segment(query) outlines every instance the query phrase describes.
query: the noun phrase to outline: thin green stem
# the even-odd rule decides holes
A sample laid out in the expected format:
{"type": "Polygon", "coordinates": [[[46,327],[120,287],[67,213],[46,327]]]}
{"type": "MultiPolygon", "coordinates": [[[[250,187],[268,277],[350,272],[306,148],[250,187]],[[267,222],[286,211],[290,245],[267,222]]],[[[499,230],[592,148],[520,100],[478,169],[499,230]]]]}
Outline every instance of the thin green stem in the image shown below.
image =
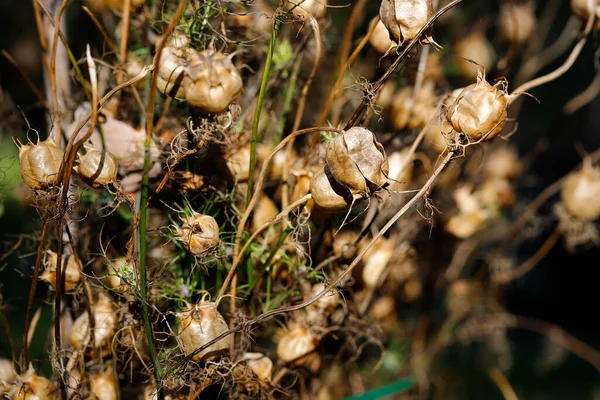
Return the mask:
{"type": "Polygon", "coordinates": [[[278,145],[281,140],[287,119],[288,114],[290,110],[293,97],[296,88],[297,78],[298,77],[302,59],[302,54],[300,54],[294,66],[290,79],[285,95],[281,118],[280,118],[278,127],[277,131],[273,140],[273,146],[278,145]]]}
{"type": "Polygon", "coordinates": [[[247,199],[246,204],[249,204],[252,197],[253,186],[256,157],[256,145],[258,134],[259,123],[263,104],[267,86],[268,77],[270,73],[276,39],[282,22],[279,18],[275,18],[273,28],[272,38],[271,39],[268,52],[258,98],[255,110],[252,129],[252,136],[250,153],[249,170],[248,182],[247,199]]]}

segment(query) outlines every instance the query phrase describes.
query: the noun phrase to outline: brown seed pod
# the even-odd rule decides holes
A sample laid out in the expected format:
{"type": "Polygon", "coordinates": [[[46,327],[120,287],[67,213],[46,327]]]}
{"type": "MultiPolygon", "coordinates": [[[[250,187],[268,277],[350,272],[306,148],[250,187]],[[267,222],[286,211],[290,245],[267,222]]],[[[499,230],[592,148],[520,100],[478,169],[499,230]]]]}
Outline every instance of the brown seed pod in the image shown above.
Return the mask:
{"type": "Polygon", "coordinates": [[[232,62],[230,56],[213,50],[205,50],[198,53],[186,68],[186,74],[191,81],[191,85],[186,87],[185,94],[186,101],[192,106],[200,108],[211,113],[220,113],[226,111],[229,106],[241,91],[243,87],[242,79],[232,62]]]}
{"type": "Polygon", "coordinates": [[[388,30],[390,38],[399,45],[403,44],[405,41],[414,39],[418,33],[432,16],[434,12],[431,0],[382,0],[379,13],[382,22],[388,30]]]}
{"type": "Polygon", "coordinates": [[[352,204],[353,198],[349,190],[345,187],[341,185],[333,178],[327,165],[312,176],[310,183],[310,191],[314,204],[323,210],[333,212],[347,210],[352,204]]]}
{"type": "Polygon", "coordinates": [[[394,100],[392,106],[392,123],[396,129],[421,129],[433,118],[437,110],[436,106],[437,100],[435,93],[435,84],[431,81],[426,81],[419,92],[415,96],[413,87],[407,87],[403,88],[394,96],[394,100]]]}
{"type": "Polygon", "coordinates": [[[471,81],[477,78],[478,74],[473,64],[465,59],[473,61],[480,65],[485,70],[489,70],[493,68],[496,56],[493,46],[481,32],[473,32],[468,35],[463,37],[455,44],[454,51],[457,57],[457,65],[459,73],[463,78],[471,81]]]}
{"type": "Polygon", "coordinates": [[[303,366],[315,372],[320,366],[320,355],[315,351],[320,340],[309,330],[301,326],[294,326],[282,333],[277,346],[277,355],[280,360],[284,362],[289,363],[294,366],[303,366]]]}
{"type": "Polygon", "coordinates": [[[363,261],[364,264],[362,272],[362,279],[366,287],[370,288],[376,286],[381,275],[387,265],[392,257],[396,244],[394,239],[382,237],[366,252],[363,261]]]}
{"type": "Polygon", "coordinates": [[[456,237],[464,239],[472,236],[483,228],[488,218],[488,214],[482,209],[479,198],[473,194],[471,185],[465,185],[458,188],[454,191],[453,196],[459,209],[459,213],[451,217],[446,224],[445,229],[456,237]]]}
{"type": "Polygon", "coordinates": [[[571,0],[570,4],[573,14],[574,14],[583,21],[587,21],[589,17],[590,13],[594,13],[596,18],[595,25],[595,29],[600,29],[600,0],[592,0],[592,6],[591,11],[588,5],[588,0],[571,0]]]}
{"type": "Polygon", "coordinates": [[[239,184],[247,181],[249,177],[250,144],[249,144],[233,149],[226,154],[224,158],[231,174],[239,184]]]}
{"type": "Polygon", "coordinates": [[[561,191],[561,200],[568,212],[575,217],[582,220],[592,221],[600,217],[600,168],[594,167],[589,159],[584,160],[584,166],[581,170],[573,172],[569,174],[563,184],[561,191]]]}
{"type": "Polygon", "coordinates": [[[176,234],[175,239],[182,243],[183,247],[195,256],[203,256],[216,248],[219,244],[219,227],[215,219],[211,216],[193,212],[191,216],[182,219],[182,223],[181,227],[176,227],[176,234]]]}
{"type": "Polygon", "coordinates": [[[272,360],[265,355],[261,353],[255,352],[247,352],[243,354],[243,358],[252,371],[260,381],[261,385],[265,388],[269,386],[272,376],[274,370],[274,366],[272,360]]]}
{"type": "Polygon", "coordinates": [[[24,181],[28,186],[34,189],[44,189],[56,183],[58,178],[58,174],[64,153],[55,143],[51,136],[47,139],[37,144],[32,144],[21,145],[18,141],[20,165],[20,171],[24,181]]]}
{"type": "Polygon", "coordinates": [[[77,172],[82,179],[93,188],[100,188],[115,181],[116,179],[119,167],[117,159],[112,154],[105,150],[101,150],[90,146],[85,146],[86,152],[83,156],[80,156],[79,162],[77,168],[77,172]]]}
{"type": "Polygon", "coordinates": [[[478,190],[476,194],[485,208],[492,210],[505,208],[513,204],[515,199],[515,194],[511,184],[508,180],[499,178],[492,178],[484,181],[484,182],[478,190]]]}
{"type": "Polygon", "coordinates": [[[533,34],[536,27],[536,19],[534,11],[535,4],[532,2],[521,4],[516,4],[513,2],[507,2],[502,5],[499,15],[499,29],[501,38],[507,42],[516,43],[522,43],[530,39],[533,34]]]}
{"type": "MultiPolygon", "coordinates": [[[[332,290],[311,304],[308,308],[310,310],[318,311],[326,316],[330,315],[340,303],[340,296],[338,292],[334,290],[332,290]]],[[[310,287],[309,291],[304,295],[305,301],[313,298],[319,293],[323,291],[326,287],[324,283],[318,283],[310,287]]]]}
{"type": "MultiPolygon", "coordinates": [[[[379,53],[384,54],[388,52],[395,44],[390,37],[388,30],[381,20],[379,19],[373,33],[369,39],[369,42],[374,49],[379,53]]],[[[370,24],[371,28],[375,19],[373,19],[370,24]]]]}
{"type": "MultiPolygon", "coordinates": [[[[73,255],[66,255],[62,254],[62,268],[64,272],[64,277],[65,281],[64,290],[68,292],[75,290],[78,286],[81,279],[81,271],[83,267],[80,262],[78,263],[73,255]]],[[[44,262],[45,269],[39,279],[45,281],[52,286],[53,289],[56,289],[56,273],[58,261],[56,253],[50,250],[46,250],[47,255],[44,262]]]]}
{"type": "Polygon", "coordinates": [[[500,81],[492,87],[486,80],[482,69],[480,68],[477,83],[465,87],[454,102],[447,110],[446,115],[453,128],[456,132],[463,133],[472,141],[487,141],[492,139],[500,133],[504,127],[507,117],[507,108],[511,97],[506,92],[505,88],[506,82],[500,81]]]}
{"type": "MultiPolygon", "coordinates": [[[[186,89],[191,84],[186,75],[186,69],[190,62],[196,55],[195,50],[182,46],[165,46],[160,56],[160,63],[157,73],[157,87],[164,95],[180,99],[185,99],[186,95],[186,89]]],[[[156,64],[156,55],[154,61],[156,64]]]]}
{"type": "Polygon", "coordinates": [[[326,14],[328,0],[291,0],[287,2],[288,6],[288,11],[291,10],[295,14],[307,18],[310,13],[315,19],[320,19],[326,14]]]}
{"type": "MultiPolygon", "coordinates": [[[[113,306],[109,297],[100,291],[97,301],[93,304],[91,309],[94,319],[94,345],[96,349],[101,349],[106,353],[110,352],[111,341],[115,333],[117,322],[117,316],[113,306]]],[[[69,341],[76,350],[84,349],[88,344],[90,340],[90,326],[88,313],[84,311],[75,321],[71,329],[69,336],[69,341]]]]}
{"type": "Polygon", "coordinates": [[[387,176],[389,171],[388,161],[382,145],[376,139],[373,133],[364,127],[354,127],[335,137],[330,143],[326,151],[327,164],[334,179],[342,185],[348,188],[352,194],[367,194],[380,189],[388,184],[387,176]]]}
{"type": "MultiPolygon", "coordinates": [[[[179,331],[177,335],[178,341],[182,344],[185,355],[189,355],[224,332],[228,330],[228,326],[222,316],[217,309],[215,302],[201,301],[193,306],[189,306],[176,314],[179,321],[179,331]]],[[[193,356],[193,360],[198,361],[208,361],[216,359],[228,351],[232,337],[228,336],[213,344],[204,350],[193,356]]]]}
{"type": "Polygon", "coordinates": [[[30,365],[26,373],[18,377],[15,382],[9,390],[8,397],[13,400],[58,400],[60,397],[54,384],[49,380],[41,376],[36,375],[32,365],[30,365]]]}
{"type": "Polygon", "coordinates": [[[92,394],[96,400],[116,400],[118,397],[118,393],[117,382],[116,384],[114,373],[112,369],[108,369],[100,374],[94,374],[89,377],[90,383],[90,390],[92,394]]]}
{"type": "Polygon", "coordinates": [[[344,230],[339,232],[334,236],[333,241],[333,251],[334,255],[339,257],[343,260],[349,260],[353,258],[357,251],[357,243],[359,236],[357,232],[348,230],[344,230]]]}

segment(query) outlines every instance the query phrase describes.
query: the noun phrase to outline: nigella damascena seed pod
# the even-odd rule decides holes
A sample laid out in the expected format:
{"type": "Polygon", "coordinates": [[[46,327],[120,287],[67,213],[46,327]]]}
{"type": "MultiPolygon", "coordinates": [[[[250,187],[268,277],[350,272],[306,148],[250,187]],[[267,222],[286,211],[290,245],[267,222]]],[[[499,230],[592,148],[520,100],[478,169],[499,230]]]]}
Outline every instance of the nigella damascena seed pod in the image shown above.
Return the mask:
{"type": "Polygon", "coordinates": [[[92,187],[95,188],[100,188],[115,181],[117,177],[119,166],[117,159],[109,152],[103,149],[102,150],[89,146],[85,146],[86,153],[80,157],[77,171],[82,180],[92,187]]]}
{"type": "Polygon", "coordinates": [[[303,366],[315,372],[320,366],[320,357],[319,353],[315,351],[319,342],[318,337],[309,330],[301,326],[295,324],[281,333],[277,347],[277,355],[279,359],[294,366],[303,366]]]}
{"type": "MultiPolygon", "coordinates": [[[[101,292],[97,301],[92,305],[91,310],[94,320],[94,348],[102,350],[107,353],[110,352],[110,348],[117,324],[117,315],[109,297],[101,292]]],[[[91,339],[90,334],[90,329],[89,316],[88,312],[85,312],[76,319],[71,328],[69,336],[69,340],[72,346],[77,350],[84,349],[89,343],[91,339]]]]}
{"type": "Polygon", "coordinates": [[[456,132],[463,133],[472,141],[484,141],[491,140],[501,132],[506,122],[507,114],[507,108],[511,97],[506,93],[505,89],[506,81],[501,81],[493,86],[486,81],[484,73],[480,70],[477,83],[470,85],[463,89],[454,102],[448,109],[446,113],[449,121],[456,132]]]}
{"type": "Polygon", "coordinates": [[[471,60],[480,65],[485,70],[489,70],[493,68],[497,56],[493,46],[482,32],[476,31],[462,37],[455,43],[454,52],[457,57],[457,70],[462,77],[469,80],[475,80],[478,76],[478,72],[473,63],[466,60],[471,60]]]}
{"type": "MultiPolygon", "coordinates": [[[[381,54],[385,54],[388,50],[394,46],[394,43],[391,39],[388,31],[386,27],[380,19],[379,19],[376,24],[374,31],[369,40],[369,42],[374,49],[381,54]]],[[[371,22],[370,27],[371,27],[375,20],[374,18],[371,22]]]]}
{"type": "MultiPolygon", "coordinates": [[[[81,272],[82,266],[80,262],[77,262],[73,255],[62,255],[62,265],[61,265],[64,275],[64,281],[65,283],[64,290],[68,292],[72,291],[76,289],[81,279],[81,272]]],[[[45,281],[53,287],[56,291],[56,275],[58,260],[57,254],[51,250],[47,250],[47,256],[44,263],[45,265],[45,269],[39,279],[45,281]]]]}
{"type": "Polygon", "coordinates": [[[310,181],[310,191],[312,200],[316,206],[326,211],[334,212],[348,209],[352,203],[352,196],[349,190],[340,184],[332,177],[328,167],[326,166],[313,175],[310,181]]]}
{"type": "Polygon", "coordinates": [[[186,87],[190,86],[189,78],[184,82],[186,77],[185,68],[196,53],[193,49],[181,46],[165,46],[161,52],[159,68],[157,72],[157,87],[164,95],[179,99],[185,99],[186,87]]]}
{"type": "Polygon", "coordinates": [[[595,14],[596,21],[595,22],[595,29],[600,29],[600,0],[591,0],[592,5],[591,10],[588,5],[588,0],[571,0],[571,8],[573,13],[579,18],[584,21],[587,21],[591,13],[595,14]]]}
{"type": "Polygon", "coordinates": [[[23,375],[18,377],[13,385],[8,392],[8,398],[15,400],[54,400],[60,398],[56,388],[52,382],[44,377],[37,375],[31,364],[28,369],[23,375]]]}
{"type": "Polygon", "coordinates": [[[511,2],[509,3],[504,3],[500,10],[499,17],[499,29],[501,37],[507,42],[516,43],[522,43],[530,39],[534,32],[536,25],[536,20],[534,12],[534,3],[516,4],[511,2]]]}
{"type": "Polygon", "coordinates": [[[118,392],[117,383],[115,380],[115,375],[112,369],[110,368],[105,371],[101,373],[89,376],[90,384],[90,389],[91,393],[95,396],[94,398],[98,400],[117,400],[118,396],[118,392]]]}
{"type": "Polygon", "coordinates": [[[219,227],[215,219],[211,216],[198,213],[182,219],[182,227],[177,227],[176,240],[182,243],[183,247],[195,256],[202,256],[215,249],[219,243],[219,227]]]}
{"type": "MultiPolygon", "coordinates": [[[[215,302],[201,301],[199,303],[188,307],[176,314],[179,321],[179,329],[177,337],[181,343],[185,354],[189,355],[229,329],[222,316],[217,309],[215,302]]],[[[198,353],[193,356],[193,360],[198,361],[207,361],[215,359],[228,351],[231,341],[231,336],[227,336],[198,353]]]]}
{"type": "Polygon", "coordinates": [[[242,78],[231,60],[230,56],[213,50],[205,50],[198,53],[198,57],[190,63],[186,70],[186,74],[192,82],[190,86],[186,88],[186,101],[191,105],[195,107],[201,108],[210,113],[220,113],[226,111],[229,106],[241,91],[243,87],[242,78]]]}
{"type": "Polygon", "coordinates": [[[308,17],[309,14],[313,16],[316,19],[320,19],[325,15],[328,1],[326,0],[290,0],[288,3],[288,10],[292,11],[295,14],[304,17],[308,17]]]}
{"type": "Polygon", "coordinates": [[[573,172],[567,176],[561,191],[561,199],[565,207],[570,214],[580,219],[589,221],[597,219],[600,215],[600,168],[594,167],[589,159],[584,160],[584,166],[581,170],[573,172]]]}
{"type": "Polygon", "coordinates": [[[380,17],[382,22],[388,30],[391,39],[400,45],[407,41],[414,39],[419,31],[424,27],[427,22],[433,15],[433,8],[431,0],[382,0],[380,8],[380,17]]]}
{"type": "Polygon", "coordinates": [[[20,171],[24,181],[28,186],[34,189],[44,189],[56,183],[58,178],[58,174],[64,153],[55,143],[50,136],[48,139],[37,144],[30,144],[22,145],[17,142],[19,149],[20,171]]]}
{"type": "Polygon", "coordinates": [[[327,148],[326,155],[327,164],[334,179],[342,185],[346,186],[353,194],[371,193],[387,185],[388,181],[387,177],[389,170],[388,161],[382,145],[376,139],[373,133],[364,127],[353,127],[333,139],[327,148]]]}

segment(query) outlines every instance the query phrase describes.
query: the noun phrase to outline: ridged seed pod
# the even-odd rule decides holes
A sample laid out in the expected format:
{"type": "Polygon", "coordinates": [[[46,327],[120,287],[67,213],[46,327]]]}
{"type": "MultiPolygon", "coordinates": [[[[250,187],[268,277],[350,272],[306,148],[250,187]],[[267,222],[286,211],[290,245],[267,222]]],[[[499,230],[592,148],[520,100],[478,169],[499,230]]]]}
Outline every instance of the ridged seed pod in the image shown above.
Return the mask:
{"type": "Polygon", "coordinates": [[[326,211],[334,212],[346,210],[351,206],[353,197],[348,189],[340,184],[332,177],[328,167],[326,166],[313,175],[310,181],[310,191],[314,204],[320,208],[326,211]]]}
{"type": "Polygon", "coordinates": [[[522,43],[530,39],[532,36],[536,27],[536,19],[534,11],[534,3],[516,4],[511,2],[502,4],[499,15],[499,29],[501,37],[506,41],[512,43],[522,43]]]}
{"type": "Polygon", "coordinates": [[[181,227],[177,227],[176,240],[182,243],[183,247],[195,256],[203,256],[216,248],[219,244],[219,226],[215,219],[211,216],[198,213],[197,213],[183,219],[181,227]]]}
{"type": "MultiPolygon", "coordinates": [[[[68,292],[75,290],[78,286],[81,279],[81,271],[83,267],[80,262],[78,263],[73,255],[66,255],[62,254],[62,269],[65,275],[64,278],[65,283],[64,290],[68,292]]],[[[57,254],[50,250],[46,250],[47,255],[44,263],[45,265],[45,269],[39,279],[44,281],[51,285],[56,291],[56,274],[58,262],[57,254]]]]}
{"type": "Polygon", "coordinates": [[[407,41],[414,39],[418,33],[433,15],[433,8],[431,0],[382,0],[380,8],[380,16],[381,20],[388,30],[391,39],[400,45],[407,41]]]}
{"type": "MultiPolygon", "coordinates": [[[[214,302],[201,301],[193,306],[189,306],[176,314],[179,321],[179,328],[177,337],[183,346],[184,354],[189,355],[224,332],[228,330],[227,324],[217,309],[214,302]]],[[[216,359],[228,351],[232,337],[228,336],[211,345],[204,350],[193,356],[193,360],[198,361],[207,361],[216,359]]]]}
{"type": "Polygon", "coordinates": [[[24,181],[28,186],[34,189],[44,189],[56,183],[58,178],[58,174],[64,153],[55,143],[50,136],[48,139],[37,144],[28,144],[24,145],[18,144],[19,148],[20,171],[24,181]]]}
{"type": "MultiPolygon", "coordinates": [[[[116,330],[117,320],[117,315],[109,297],[101,292],[97,301],[92,305],[91,309],[94,320],[94,348],[101,349],[105,352],[110,351],[111,342],[116,330]]],[[[74,349],[80,350],[87,346],[90,339],[90,326],[88,313],[84,312],[74,322],[69,335],[69,340],[74,349]]]]}
{"type": "Polygon", "coordinates": [[[101,150],[90,146],[85,146],[86,153],[80,157],[77,169],[79,176],[89,185],[94,188],[100,188],[115,181],[116,180],[119,167],[118,162],[114,155],[105,150],[101,150]]]}
{"type": "Polygon", "coordinates": [[[569,174],[562,186],[561,195],[562,202],[570,214],[582,220],[592,221],[600,217],[600,168],[592,167],[590,159],[584,160],[584,167],[580,170],[569,174]]]}

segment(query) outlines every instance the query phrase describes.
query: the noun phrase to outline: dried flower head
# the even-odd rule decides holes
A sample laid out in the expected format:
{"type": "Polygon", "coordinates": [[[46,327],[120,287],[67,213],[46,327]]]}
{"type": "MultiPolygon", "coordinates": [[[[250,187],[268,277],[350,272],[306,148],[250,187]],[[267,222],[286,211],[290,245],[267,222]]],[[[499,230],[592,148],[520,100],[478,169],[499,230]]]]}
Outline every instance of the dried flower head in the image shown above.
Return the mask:
{"type": "Polygon", "coordinates": [[[530,39],[533,34],[536,27],[536,20],[534,10],[534,3],[530,2],[522,4],[516,4],[513,2],[507,2],[502,5],[499,16],[499,28],[501,37],[507,42],[516,43],[522,43],[530,39]]]}
{"type": "MultiPolygon", "coordinates": [[[[94,318],[94,349],[103,349],[103,352],[109,352],[112,339],[115,333],[117,322],[117,315],[109,297],[100,291],[97,301],[91,307],[91,311],[94,318]]],[[[77,350],[86,348],[91,340],[90,331],[89,314],[85,311],[74,322],[69,335],[69,340],[72,346],[77,350]]]]}
{"type": "MultiPolygon", "coordinates": [[[[189,306],[176,314],[179,321],[179,330],[176,338],[182,343],[184,354],[189,355],[229,329],[222,316],[217,309],[215,302],[204,301],[200,301],[193,306],[189,306]]],[[[193,356],[193,360],[198,361],[207,361],[215,359],[228,351],[231,340],[231,336],[227,336],[198,353],[193,356]]]]}
{"type": "Polygon", "coordinates": [[[36,374],[31,363],[24,375],[19,376],[10,388],[8,392],[8,398],[15,400],[58,400],[60,397],[56,388],[50,380],[36,374]]]}
{"type": "Polygon", "coordinates": [[[579,219],[591,221],[600,217],[600,168],[593,166],[589,158],[584,161],[583,168],[568,175],[562,187],[561,194],[561,200],[568,212],[579,219]]]}
{"type": "Polygon", "coordinates": [[[596,21],[595,22],[595,30],[600,28],[600,0],[571,0],[570,4],[573,13],[579,18],[584,21],[587,21],[591,13],[595,14],[596,21]],[[589,2],[593,3],[590,9],[589,2]]]}
{"type": "Polygon", "coordinates": [[[349,190],[337,182],[333,177],[327,165],[326,165],[314,174],[310,181],[310,191],[314,204],[323,210],[333,212],[346,210],[353,204],[353,198],[349,190]]]}
{"type": "Polygon", "coordinates": [[[282,333],[277,346],[277,355],[280,360],[284,362],[289,363],[294,366],[303,366],[308,368],[312,371],[316,371],[320,366],[320,356],[315,351],[320,340],[309,330],[301,326],[294,326],[282,333]]]}
{"type": "Polygon", "coordinates": [[[28,186],[34,189],[44,189],[57,183],[58,176],[64,153],[55,143],[51,136],[45,141],[23,145],[17,142],[19,149],[20,171],[24,181],[28,186]]]}
{"type": "Polygon", "coordinates": [[[86,153],[80,157],[77,169],[79,176],[88,184],[94,188],[99,188],[115,181],[116,179],[119,167],[117,159],[110,153],[102,148],[102,150],[89,146],[85,146],[86,153]]]}
{"type": "MultiPolygon", "coordinates": [[[[73,255],[66,255],[62,254],[62,268],[64,275],[64,290],[68,292],[75,290],[78,286],[81,279],[81,271],[83,267],[79,261],[78,263],[73,255]]],[[[45,281],[52,286],[53,289],[56,289],[56,274],[58,262],[57,254],[50,250],[46,250],[47,255],[44,262],[45,266],[45,269],[39,279],[45,281]]]]}
{"type": "Polygon", "coordinates": [[[426,24],[428,20],[432,17],[434,12],[431,0],[382,0],[379,13],[382,22],[388,30],[390,38],[396,43],[400,45],[415,38],[417,34],[426,24]]]}
{"type": "MultiPolygon", "coordinates": [[[[370,38],[369,37],[369,42],[374,49],[379,53],[384,54],[393,47],[395,46],[386,27],[380,19],[376,22],[376,26],[370,38]]],[[[374,22],[374,18],[370,24],[370,28],[374,22]]]]}
{"type": "Polygon", "coordinates": [[[176,234],[175,238],[191,253],[196,256],[203,256],[216,248],[219,243],[219,227],[215,219],[211,216],[194,212],[191,216],[182,219],[182,223],[181,227],[176,227],[176,234]]]}

